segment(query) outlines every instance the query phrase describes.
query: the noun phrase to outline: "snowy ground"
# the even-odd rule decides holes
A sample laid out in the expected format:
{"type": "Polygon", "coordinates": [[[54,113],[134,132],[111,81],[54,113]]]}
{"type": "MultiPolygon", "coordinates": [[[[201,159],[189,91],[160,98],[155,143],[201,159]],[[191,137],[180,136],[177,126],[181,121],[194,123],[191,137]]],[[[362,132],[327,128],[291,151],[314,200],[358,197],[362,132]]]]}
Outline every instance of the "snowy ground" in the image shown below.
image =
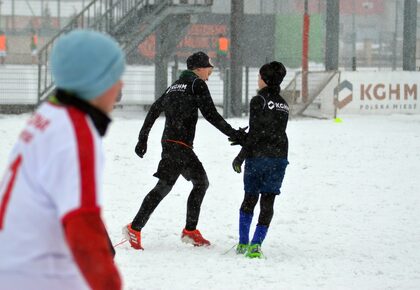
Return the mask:
{"type": "MultiPolygon", "coordinates": [[[[289,162],[281,195],[276,201],[274,218],[263,247],[267,260],[251,260],[236,255],[233,250],[226,253],[237,241],[238,223],[238,211],[243,195],[242,176],[232,171],[230,163],[240,148],[229,146],[225,137],[203,119],[198,122],[195,150],[208,172],[210,187],[203,203],[199,229],[214,245],[210,248],[195,248],[180,242],[180,233],[184,225],[187,196],[192,186],[181,177],[173,190],[159,206],[142,232],[145,251],[133,251],[126,243],[118,247],[116,261],[124,278],[125,289],[289,289],[420,289],[420,116],[395,115],[391,116],[343,116],[343,123],[335,123],[330,120],[302,119],[289,121],[288,133],[290,142],[289,162]]],[[[149,149],[144,159],[139,159],[133,151],[144,114],[126,116],[118,112],[104,142],[107,158],[105,177],[105,200],[104,217],[114,244],[121,240],[120,230],[123,225],[131,221],[144,197],[157,181],[152,175],[155,171],[160,157],[160,137],[163,126],[163,118],[158,120],[149,137],[149,149]]],[[[8,153],[28,115],[16,116],[0,115],[0,172],[6,167],[8,153]]],[[[247,118],[228,120],[235,127],[246,125],[247,118]]]]}

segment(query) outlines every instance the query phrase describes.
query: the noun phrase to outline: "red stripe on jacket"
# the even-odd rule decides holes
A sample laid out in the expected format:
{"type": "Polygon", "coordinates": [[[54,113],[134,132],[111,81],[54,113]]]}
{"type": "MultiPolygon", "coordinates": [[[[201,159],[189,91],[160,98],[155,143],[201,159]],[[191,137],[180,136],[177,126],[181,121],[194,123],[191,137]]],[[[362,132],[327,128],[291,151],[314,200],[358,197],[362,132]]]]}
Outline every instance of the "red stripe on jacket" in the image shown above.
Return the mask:
{"type": "Polygon", "coordinates": [[[76,137],[77,148],[79,163],[79,171],[81,183],[81,209],[93,209],[97,208],[96,199],[96,186],[95,163],[95,153],[93,136],[90,128],[87,122],[86,115],[82,112],[70,106],[68,113],[72,123],[76,137]]]}

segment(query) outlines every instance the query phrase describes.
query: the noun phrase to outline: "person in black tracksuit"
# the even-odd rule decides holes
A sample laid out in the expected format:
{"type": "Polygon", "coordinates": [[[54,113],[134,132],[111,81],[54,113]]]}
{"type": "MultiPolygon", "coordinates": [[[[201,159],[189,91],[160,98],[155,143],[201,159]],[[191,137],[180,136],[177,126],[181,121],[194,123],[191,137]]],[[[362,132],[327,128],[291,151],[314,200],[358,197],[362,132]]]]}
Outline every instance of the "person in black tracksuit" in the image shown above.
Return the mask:
{"type": "Polygon", "coordinates": [[[235,171],[240,173],[242,164],[245,159],[244,182],[245,195],[240,209],[239,230],[239,243],[236,250],[238,254],[246,254],[249,258],[262,257],[261,247],[274,213],[273,208],[275,198],[279,193],[288,162],[288,141],[286,130],[289,112],[288,103],[280,96],[280,85],[286,73],[286,68],[280,63],[275,61],[261,66],[258,83],[259,89],[258,94],[250,100],[249,133],[240,152],[232,164],[235,171]],[[260,197],[260,213],[253,239],[249,243],[249,233],[254,209],[260,197]]]}
{"type": "Polygon", "coordinates": [[[169,87],[166,91],[150,108],[139,134],[138,143],[134,151],[141,157],[146,153],[148,135],[155,121],[161,113],[165,113],[166,120],[162,138],[162,155],[155,177],[159,178],[157,185],[147,194],[137,214],[128,229],[132,234],[131,240],[133,248],[141,248],[140,235],[138,235],[159,203],[170,191],[180,175],[193,183],[193,188],[188,198],[186,224],[182,234],[183,241],[199,246],[210,244],[200,233],[196,228],[199,217],[201,204],[209,184],[205,169],[193,150],[193,145],[199,109],[205,119],[226,135],[240,142],[245,136],[245,132],[233,129],[216,110],[206,83],[213,67],[208,56],[202,52],[197,52],[187,59],[188,70],[184,71],[176,82],[169,87]],[[138,234],[137,240],[132,240],[138,234]]]}

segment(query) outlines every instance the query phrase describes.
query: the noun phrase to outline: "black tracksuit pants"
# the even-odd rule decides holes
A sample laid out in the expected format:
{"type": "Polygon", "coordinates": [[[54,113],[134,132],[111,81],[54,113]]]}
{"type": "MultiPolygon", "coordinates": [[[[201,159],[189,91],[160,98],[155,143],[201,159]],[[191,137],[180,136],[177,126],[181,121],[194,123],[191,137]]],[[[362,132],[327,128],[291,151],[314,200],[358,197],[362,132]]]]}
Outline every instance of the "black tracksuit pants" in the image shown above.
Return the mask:
{"type": "Polygon", "coordinates": [[[140,230],[144,227],[155,209],[163,199],[171,190],[176,181],[180,175],[193,183],[193,188],[188,198],[187,207],[186,224],[185,228],[188,230],[195,230],[198,222],[202,202],[209,184],[206,172],[198,158],[192,149],[186,146],[174,143],[162,142],[162,158],[158,166],[157,172],[153,175],[160,179],[155,187],[146,195],[138,212],[132,222],[132,228],[136,230],[140,230]]]}

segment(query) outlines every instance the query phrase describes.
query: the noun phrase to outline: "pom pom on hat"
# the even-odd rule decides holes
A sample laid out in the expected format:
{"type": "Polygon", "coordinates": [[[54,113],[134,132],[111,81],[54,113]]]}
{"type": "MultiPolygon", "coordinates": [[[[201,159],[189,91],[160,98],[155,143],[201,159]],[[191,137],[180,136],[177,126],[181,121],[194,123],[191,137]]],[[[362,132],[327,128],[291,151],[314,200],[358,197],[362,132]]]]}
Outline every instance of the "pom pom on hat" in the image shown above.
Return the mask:
{"type": "Polygon", "coordinates": [[[53,48],[50,60],[52,68],[52,73],[56,86],[61,89],[74,93],[81,99],[89,100],[93,99],[102,94],[115,84],[121,77],[125,68],[125,59],[123,51],[115,40],[109,36],[92,30],[74,30],[69,33],[59,38],[53,48]]]}
{"type": "Polygon", "coordinates": [[[262,79],[268,86],[279,86],[282,82],[286,74],[286,69],[282,63],[275,61],[265,64],[260,68],[259,72],[262,79]]]}

